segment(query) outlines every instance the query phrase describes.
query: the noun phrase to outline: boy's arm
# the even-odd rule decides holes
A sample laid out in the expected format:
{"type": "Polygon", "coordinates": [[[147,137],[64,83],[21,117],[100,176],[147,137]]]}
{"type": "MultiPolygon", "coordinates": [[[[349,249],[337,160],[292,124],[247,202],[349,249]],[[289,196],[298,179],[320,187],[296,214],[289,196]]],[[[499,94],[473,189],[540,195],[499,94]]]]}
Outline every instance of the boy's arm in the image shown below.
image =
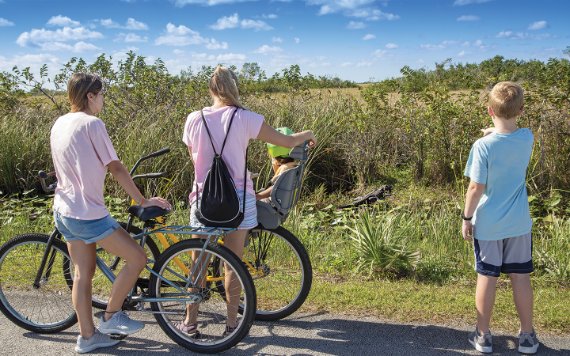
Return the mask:
{"type": "MultiPolygon", "coordinates": [[[[483,193],[484,193],[485,189],[485,184],[477,183],[471,180],[468,188],[466,193],[465,202],[465,207],[463,213],[464,216],[469,218],[473,217],[475,211],[483,193]]],[[[470,241],[473,235],[473,226],[471,220],[463,220],[462,229],[462,234],[464,239],[470,241]]]]}

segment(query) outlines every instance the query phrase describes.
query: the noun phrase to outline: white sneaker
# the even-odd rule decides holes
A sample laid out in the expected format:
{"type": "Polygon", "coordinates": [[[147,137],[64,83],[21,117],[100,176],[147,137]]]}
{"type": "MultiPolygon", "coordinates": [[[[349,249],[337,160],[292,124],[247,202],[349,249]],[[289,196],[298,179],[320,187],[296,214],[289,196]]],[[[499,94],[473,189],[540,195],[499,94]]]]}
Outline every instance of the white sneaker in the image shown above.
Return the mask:
{"type": "Polygon", "coordinates": [[[84,338],[80,335],[78,336],[75,351],[80,354],[89,352],[99,348],[107,347],[117,345],[121,340],[116,340],[107,335],[101,333],[95,328],[95,332],[91,338],[87,339],[84,338]]]}
{"type": "Polygon", "coordinates": [[[101,316],[101,321],[99,327],[99,332],[106,334],[114,334],[129,335],[137,332],[144,328],[144,323],[130,319],[124,311],[119,311],[114,314],[110,319],[106,321],[101,316]]]}

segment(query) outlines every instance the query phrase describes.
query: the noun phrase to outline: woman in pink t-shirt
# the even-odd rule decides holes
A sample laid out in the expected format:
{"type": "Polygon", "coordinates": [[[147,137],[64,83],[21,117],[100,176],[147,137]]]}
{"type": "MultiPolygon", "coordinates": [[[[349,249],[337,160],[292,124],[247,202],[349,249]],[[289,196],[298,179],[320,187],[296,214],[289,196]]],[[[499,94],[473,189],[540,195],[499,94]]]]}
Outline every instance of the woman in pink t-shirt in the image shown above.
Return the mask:
{"type": "Polygon", "coordinates": [[[147,260],[146,253],[110,215],[104,204],[103,189],[107,169],[131,197],[144,207],[154,205],[170,210],[170,204],[162,198],[145,199],[132,180],[129,173],[117,156],[102,120],[96,117],[103,107],[103,83],[98,76],[75,72],[68,83],[68,95],[71,105],[71,112],[58,118],[51,129],[50,142],[52,158],[58,182],[53,205],[55,225],[65,239],[75,270],[72,293],[72,300],[78,318],[80,332],[75,349],[78,353],[84,353],[103,347],[115,345],[119,340],[111,339],[108,334],[131,334],[143,328],[143,323],[129,319],[127,315],[121,311],[123,302],[135,283],[147,260]],[[92,280],[96,266],[96,243],[112,254],[121,257],[126,263],[114,282],[107,308],[96,330],[93,322],[91,301],[92,297],[92,280]]]}
{"type": "MultiPolygon", "coordinates": [[[[184,129],[183,138],[194,164],[195,172],[193,188],[189,198],[191,208],[190,225],[201,226],[195,215],[197,194],[196,189],[201,190],[214,156],[212,144],[216,147],[216,151],[220,152],[232,115],[236,111],[224,151],[222,156],[235,183],[239,199],[243,199],[243,192],[246,191],[246,200],[244,218],[237,230],[227,235],[223,244],[233,251],[238,257],[242,256],[248,230],[257,226],[256,201],[252,182],[249,172],[244,182],[244,173],[247,147],[250,139],[257,139],[277,145],[292,148],[308,140],[310,148],[316,144],[316,139],[312,131],[305,131],[288,136],[280,133],[265,123],[263,116],[244,108],[240,102],[236,75],[231,70],[218,65],[209,81],[209,90],[212,100],[212,106],[203,108],[202,112],[212,137],[211,143],[199,110],[188,115],[184,129]]],[[[225,284],[231,292],[227,293],[228,315],[226,333],[231,332],[237,325],[240,285],[235,282],[231,272],[227,269],[225,284]]],[[[178,329],[184,332],[193,334],[198,332],[196,321],[197,307],[189,308],[185,320],[176,325],[178,329]]]]}

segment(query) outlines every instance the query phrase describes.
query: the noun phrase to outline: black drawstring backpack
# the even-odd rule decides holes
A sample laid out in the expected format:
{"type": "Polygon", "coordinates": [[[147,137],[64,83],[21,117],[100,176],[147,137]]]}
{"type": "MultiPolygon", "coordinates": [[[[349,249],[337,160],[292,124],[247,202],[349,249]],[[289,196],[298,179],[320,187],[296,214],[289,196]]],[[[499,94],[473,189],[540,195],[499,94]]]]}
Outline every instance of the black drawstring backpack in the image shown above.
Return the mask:
{"type": "MultiPolygon", "coordinates": [[[[226,165],[222,157],[223,152],[230,130],[233,120],[238,109],[237,106],[231,117],[226,135],[220,153],[217,153],[213,143],[211,135],[202,111],[201,116],[209,137],[215,155],[214,156],[211,167],[205,179],[201,196],[198,196],[196,202],[196,218],[203,224],[208,227],[219,227],[234,228],[238,227],[244,218],[246,194],[247,168],[247,149],[246,152],[246,162],[244,176],[243,208],[240,210],[239,200],[234,182],[226,165]]],[[[196,191],[199,195],[197,184],[196,181],[196,191]]]]}

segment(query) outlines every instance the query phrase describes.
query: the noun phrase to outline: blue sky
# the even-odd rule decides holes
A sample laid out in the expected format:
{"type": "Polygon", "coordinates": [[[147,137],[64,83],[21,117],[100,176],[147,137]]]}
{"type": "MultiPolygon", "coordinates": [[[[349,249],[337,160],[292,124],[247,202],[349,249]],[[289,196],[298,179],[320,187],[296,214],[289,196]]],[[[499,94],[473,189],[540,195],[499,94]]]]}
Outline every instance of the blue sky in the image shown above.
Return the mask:
{"type": "Polygon", "coordinates": [[[72,57],[81,57],[90,62],[102,53],[112,57],[115,62],[125,57],[126,51],[133,50],[151,60],[161,57],[172,74],[189,67],[195,70],[203,65],[232,64],[240,68],[244,62],[257,62],[269,76],[293,64],[299,64],[303,74],[328,75],[356,81],[379,80],[399,75],[400,68],[407,65],[413,68],[433,68],[435,63],[451,58],[454,63],[474,63],[499,55],[509,58],[545,60],[554,57],[564,57],[563,50],[570,45],[570,1],[559,0],[289,0],[257,1],[246,0],[0,0],[0,70],[10,70],[13,66],[38,68],[44,62],[53,74],[72,57]]]}

